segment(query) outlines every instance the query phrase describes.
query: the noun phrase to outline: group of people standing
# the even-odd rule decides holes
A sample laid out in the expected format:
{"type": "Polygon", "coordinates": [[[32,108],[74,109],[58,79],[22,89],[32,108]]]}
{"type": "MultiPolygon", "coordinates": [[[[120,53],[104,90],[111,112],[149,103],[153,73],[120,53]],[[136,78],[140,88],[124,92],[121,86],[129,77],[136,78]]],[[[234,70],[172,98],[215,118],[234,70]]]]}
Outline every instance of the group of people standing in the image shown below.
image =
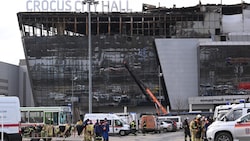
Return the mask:
{"type": "Polygon", "coordinates": [[[88,119],[84,121],[85,122],[81,124],[81,121],[78,121],[76,126],[78,135],[80,136],[83,131],[84,135],[84,141],[92,141],[94,138],[94,141],[109,141],[109,124],[107,119],[106,118],[102,121],[97,120],[94,125],[91,120],[88,119]]]}
{"type": "Polygon", "coordinates": [[[198,114],[189,124],[188,118],[187,118],[183,121],[183,125],[185,137],[185,141],[187,141],[187,140],[189,136],[189,141],[206,141],[206,132],[207,128],[211,123],[212,122],[210,118],[207,118],[198,114]]]}

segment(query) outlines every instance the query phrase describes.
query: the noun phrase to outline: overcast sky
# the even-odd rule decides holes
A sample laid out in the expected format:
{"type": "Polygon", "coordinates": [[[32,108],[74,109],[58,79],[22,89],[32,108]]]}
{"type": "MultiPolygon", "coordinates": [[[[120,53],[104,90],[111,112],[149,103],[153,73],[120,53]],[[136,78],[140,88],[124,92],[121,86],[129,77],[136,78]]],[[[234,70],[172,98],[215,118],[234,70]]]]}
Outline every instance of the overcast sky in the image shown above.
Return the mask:
{"type": "MultiPolygon", "coordinates": [[[[0,61],[3,62],[18,65],[20,59],[24,59],[24,53],[22,44],[21,40],[21,36],[18,25],[17,16],[16,14],[19,12],[25,12],[34,9],[34,3],[51,3],[51,5],[56,3],[60,3],[65,2],[65,9],[71,7],[72,11],[74,6],[75,1],[81,1],[79,0],[23,0],[1,0],[0,5],[0,15],[1,19],[0,26],[0,61]]],[[[142,3],[150,4],[158,6],[164,6],[168,8],[173,7],[174,3],[178,7],[183,7],[194,6],[198,4],[199,0],[143,0],[99,0],[105,2],[109,1],[111,3],[115,2],[117,5],[121,2],[122,7],[125,8],[128,2],[128,8],[132,9],[132,11],[141,11],[142,7],[142,3]]],[[[224,4],[232,4],[241,3],[241,0],[200,0],[203,5],[204,4],[218,4],[222,2],[224,4]]],[[[247,3],[250,3],[250,0],[243,0],[247,3]]],[[[56,8],[51,6],[50,9],[57,10],[56,8]]],[[[37,8],[42,8],[37,5],[36,10],[37,12],[37,8]]]]}

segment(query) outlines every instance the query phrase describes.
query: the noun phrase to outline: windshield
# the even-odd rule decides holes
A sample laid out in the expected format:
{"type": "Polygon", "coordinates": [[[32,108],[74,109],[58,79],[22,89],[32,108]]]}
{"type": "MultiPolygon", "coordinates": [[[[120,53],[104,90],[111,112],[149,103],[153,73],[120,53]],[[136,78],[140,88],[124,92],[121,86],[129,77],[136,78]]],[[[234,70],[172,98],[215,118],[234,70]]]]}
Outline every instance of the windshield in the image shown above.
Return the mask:
{"type": "Polygon", "coordinates": [[[220,120],[228,111],[222,111],[224,112],[221,111],[218,115],[216,119],[216,120],[220,120]]]}
{"type": "Polygon", "coordinates": [[[71,122],[71,113],[69,112],[61,112],[60,115],[60,123],[58,124],[66,124],[71,122]]]}
{"type": "Polygon", "coordinates": [[[230,121],[234,121],[240,117],[242,116],[242,109],[235,109],[237,110],[233,110],[228,113],[224,116],[222,116],[224,117],[219,120],[224,121],[222,120],[230,121]]]}

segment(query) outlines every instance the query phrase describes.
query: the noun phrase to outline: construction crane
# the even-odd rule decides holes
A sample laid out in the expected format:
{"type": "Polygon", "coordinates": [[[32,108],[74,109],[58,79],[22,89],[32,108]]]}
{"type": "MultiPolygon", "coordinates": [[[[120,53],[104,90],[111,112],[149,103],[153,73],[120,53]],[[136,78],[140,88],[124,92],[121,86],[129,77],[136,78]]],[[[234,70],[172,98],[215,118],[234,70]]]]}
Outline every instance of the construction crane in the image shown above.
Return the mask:
{"type": "Polygon", "coordinates": [[[143,84],[142,81],[138,80],[136,77],[129,68],[126,62],[124,64],[125,67],[128,71],[131,76],[137,84],[145,96],[148,97],[153,101],[156,106],[157,114],[160,115],[164,115],[168,114],[167,110],[166,109],[158,100],[148,87],[145,87],[147,86],[143,84]]]}

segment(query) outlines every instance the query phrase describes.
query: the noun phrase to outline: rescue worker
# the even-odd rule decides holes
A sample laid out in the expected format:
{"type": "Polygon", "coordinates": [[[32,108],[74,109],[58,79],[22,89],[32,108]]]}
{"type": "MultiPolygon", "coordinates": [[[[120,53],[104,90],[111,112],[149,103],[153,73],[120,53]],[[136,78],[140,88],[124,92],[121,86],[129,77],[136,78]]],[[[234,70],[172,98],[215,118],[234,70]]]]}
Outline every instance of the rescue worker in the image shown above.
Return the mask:
{"type": "Polygon", "coordinates": [[[130,123],[130,129],[132,134],[136,135],[136,124],[134,120],[130,123]]]}
{"type": "Polygon", "coordinates": [[[144,136],[145,136],[147,125],[145,119],[143,122],[143,127],[142,131],[144,136]]]}
{"type": "Polygon", "coordinates": [[[94,126],[95,140],[96,141],[102,141],[102,126],[100,121],[99,123],[98,119],[94,126]]]}
{"type": "Polygon", "coordinates": [[[206,118],[205,119],[204,130],[205,134],[204,137],[204,141],[208,141],[207,138],[206,132],[208,128],[208,126],[212,123],[211,119],[213,118],[208,117],[206,118]]]}
{"type": "Polygon", "coordinates": [[[201,127],[201,140],[205,139],[206,137],[206,136],[205,133],[206,135],[205,131],[206,133],[205,127],[206,121],[206,117],[204,116],[203,115],[200,121],[201,127]]]}
{"type": "Polygon", "coordinates": [[[81,135],[83,128],[83,123],[81,119],[77,121],[76,126],[77,132],[79,137],[81,135]]]}
{"type": "Polygon", "coordinates": [[[51,139],[54,135],[54,129],[53,125],[45,124],[47,125],[43,125],[41,132],[41,137],[45,137],[47,141],[48,140],[52,140],[51,139]]]}
{"type": "Polygon", "coordinates": [[[190,124],[190,128],[192,141],[200,141],[201,139],[201,121],[200,123],[201,116],[199,113],[196,117],[196,118],[193,119],[190,124]]]}
{"type": "Polygon", "coordinates": [[[84,134],[84,141],[92,141],[92,139],[94,135],[94,127],[91,120],[90,119],[84,130],[85,131],[84,134]]]}
{"type": "Polygon", "coordinates": [[[185,141],[187,141],[188,136],[190,141],[191,141],[191,135],[189,125],[189,121],[188,120],[189,118],[188,117],[186,118],[185,119],[183,122],[184,136],[185,141]]]}
{"type": "Polygon", "coordinates": [[[71,136],[71,125],[70,124],[66,124],[65,126],[65,130],[64,130],[62,135],[66,138],[67,137],[71,136]]]}
{"type": "Polygon", "coordinates": [[[103,124],[102,125],[103,137],[103,141],[109,141],[109,133],[108,135],[109,131],[109,124],[106,118],[105,117],[103,124]]]}

